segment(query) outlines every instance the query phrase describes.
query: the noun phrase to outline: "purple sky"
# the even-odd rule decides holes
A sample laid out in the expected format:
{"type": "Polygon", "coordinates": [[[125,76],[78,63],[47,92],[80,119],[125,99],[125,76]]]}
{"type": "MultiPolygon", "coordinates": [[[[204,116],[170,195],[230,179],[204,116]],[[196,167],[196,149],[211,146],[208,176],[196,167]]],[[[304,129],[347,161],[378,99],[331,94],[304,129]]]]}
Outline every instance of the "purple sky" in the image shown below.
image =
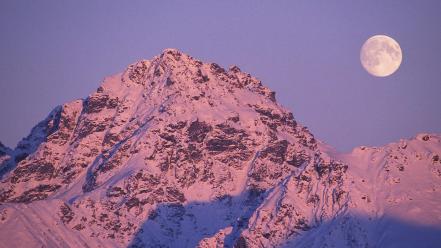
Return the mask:
{"type": "Polygon", "coordinates": [[[307,126],[320,139],[345,152],[358,145],[381,145],[403,138],[411,137],[420,132],[441,132],[441,1],[352,1],[285,1],[223,1],[63,1],[39,1],[1,0],[0,5],[0,141],[12,147],[56,106],[70,100],[85,97],[96,88],[104,77],[123,70],[127,65],[142,58],[149,59],[170,46],[205,61],[216,62],[225,67],[234,64],[262,80],[264,84],[276,91],[278,101],[291,110],[298,121],[307,126]],[[359,62],[359,50],[365,40],[374,34],[386,34],[398,41],[403,51],[403,62],[399,70],[389,78],[375,78],[364,71],[359,62]]]}

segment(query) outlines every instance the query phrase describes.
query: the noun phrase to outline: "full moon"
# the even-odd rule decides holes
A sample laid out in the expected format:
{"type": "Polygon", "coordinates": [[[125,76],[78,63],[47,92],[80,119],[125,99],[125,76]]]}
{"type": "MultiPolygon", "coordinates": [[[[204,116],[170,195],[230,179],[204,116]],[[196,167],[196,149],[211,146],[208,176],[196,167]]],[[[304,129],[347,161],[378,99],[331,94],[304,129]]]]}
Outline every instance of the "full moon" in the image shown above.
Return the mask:
{"type": "Polygon", "coordinates": [[[360,52],[360,60],[362,65],[368,73],[374,76],[381,77],[385,77],[390,75],[394,73],[399,67],[402,61],[402,53],[401,49],[399,45],[395,40],[390,37],[383,35],[376,35],[369,38],[363,45],[360,52]]]}

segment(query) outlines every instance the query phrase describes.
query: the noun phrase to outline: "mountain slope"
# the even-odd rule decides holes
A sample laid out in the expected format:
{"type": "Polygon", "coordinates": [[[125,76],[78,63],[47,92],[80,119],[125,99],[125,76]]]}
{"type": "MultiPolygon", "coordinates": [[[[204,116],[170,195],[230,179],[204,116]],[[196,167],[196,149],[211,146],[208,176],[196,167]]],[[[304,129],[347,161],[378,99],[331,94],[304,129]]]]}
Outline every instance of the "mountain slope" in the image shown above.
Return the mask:
{"type": "MultiPolygon", "coordinates": [[[[405,190],[411,184],[390,184],[398,175],[411,181],[413,164],[425,164],[417,179],[432,183],[434,190],[416,199],[417,207],[429,198],[435,206],[439,192],[439,159],[435,160],[435,153],[440,154],[439,137],[433,134],[425,147],[424,159],[418,162],[411,157],[421,146],[409,144],[409,150],[392,155],[407,161],[405,172],[386,171],[384,164],[393,164],[389,157],[394,148],[366,149],[370,152],[339,155],[324,147],[307,129],[296,122],[291,113],[276,102],[275,95],[258,80],[234,66],[226,70],[213,63],[204,63],[174,49],[167,49],[159,56],[132,64],[124,72],[105,79],[99,88],[85,99],[73,101],[55,108],[45,120],[38,124],[13,152],[14,162],[9,164],[0,184],[0,237],[5,247],[17,246],[76,247],[80,246],[103,247],[113,246],[118,247],[278,247],[293,244],[321,247],[348,239],[348,235],[355,235],[356,243],[371,246],[373,241],[369,225],[358,223],[359,231],[341,230],[342,240],[320,235],[321,240],[310,234],[335,229],[336,221],[350,219],[357,214],[383,216],[388,213],[384,204],[391,194],[396,202],[396,189],[405,190]],[[380,157],[371,166],[369,158],[373,156],[380,157]],[[368,174],[363,171],[373,167],[376,174],[368,174]],[[358,180],[362,178],[367,182],[365,187],[358,180]],[[366,199],[376,204],[365,204],[366,199]],[[387,195],[383,189],[393,192],[387,195]]],[[[425,217],[432,217],[433,225],[439,227],[439,211],[434,205],[425,217]]],[[[348,248],[355,245],[349,238],[348,248]]],[[[419,192],[428,187],[426,182],[419,192]]]]}
{"type": "Polygon", "coordinates": [[[441,165],[439,156],[441,152],[441,136],[433,134],[420,134],[409,140],[404,140],[381,147],[376,148],[362,147],[356,148],[349,154],[334,154],[334,157],[349,164],[348,175],[351,179],[349,197],[350,199],[347,214],[323,225],[304,237],[292,241],[288,244],[300,247],[363,247],[437,247],[441,242],[441,165]]]}

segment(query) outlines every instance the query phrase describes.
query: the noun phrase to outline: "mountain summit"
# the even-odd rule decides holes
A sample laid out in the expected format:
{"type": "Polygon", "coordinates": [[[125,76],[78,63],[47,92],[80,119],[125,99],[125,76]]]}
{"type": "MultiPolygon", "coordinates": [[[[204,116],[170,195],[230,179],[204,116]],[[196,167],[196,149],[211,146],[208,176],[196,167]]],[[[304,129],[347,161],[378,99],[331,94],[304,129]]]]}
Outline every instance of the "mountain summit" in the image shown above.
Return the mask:
{"type": "Polygon", "coordinates": [[[85,99],[73,101],[57,107],[24,138],[13,151],[0,146],[0,229],[1,247],[282,247],[392,247],[398,243],[403,247],[425,241],[430,248],[441,242],[441,137],[434,134],[425,134],[380,148],[357,147],[351,154],[338,154],[318,140],[303,126],[296,122],[292,114],[276,102],[275,94],[257,79],[233,66],[227,70],[214,63],[204,63],[175,49],[166,49],[160,56],[132,64],[122,73],[106,78],[99,88],[85,99]]]}

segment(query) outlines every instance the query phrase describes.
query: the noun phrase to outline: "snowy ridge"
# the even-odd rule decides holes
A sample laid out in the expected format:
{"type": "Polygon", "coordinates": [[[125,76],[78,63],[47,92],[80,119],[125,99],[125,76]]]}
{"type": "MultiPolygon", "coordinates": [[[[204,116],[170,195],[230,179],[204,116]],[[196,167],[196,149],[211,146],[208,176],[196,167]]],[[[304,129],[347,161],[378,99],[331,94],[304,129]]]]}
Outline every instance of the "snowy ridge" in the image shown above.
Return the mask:
{"type": "Polygon", "coordinates": [[[434,134],[419,136],[415,139],[379,148],[357,148],[350,154],[339,154],[315,139],[307,129],[296,122],[292,114],[276,102],[275,93],[263,86],[259,80],[233,66],[226,70],[213,63],[204,63],[174,49],[166,49],[161,55],[129,65],[125,71],[105,79],[99,88],[85,99],[70,102],[56,108],[13,151],[0,147],[0,160],[9,161],[0,185],[0,247],[23,246],[74,247],[289,247],[293,244],[306,247],[329,247],[389,246],[390,236],[378,236],[376,229],[388,227],[383,222],[388,216],[431,227],[428,238],[438,237],[440,221],[439,199],[441,170],[440,155],[440,137],[434,134]]]}
{"type": "Polygon", "coordinates": [[[307,247],[430,247],[437,247],[441,242],[441,208],[440,204],[441,194],[441,165],[439,155],[441,151],[441,136],[436,134],[427,134],[423,133],[409,140],[404,140],[381,147],[358,147],[348,154],[339,154],[334,156],[350,165],[348,171],[351,180],[348,186],[350,199],[346,215],[336,218],[332,221],[323,225],[312,232],[299,239],[294,239],[286,246],[307,247]]]}

